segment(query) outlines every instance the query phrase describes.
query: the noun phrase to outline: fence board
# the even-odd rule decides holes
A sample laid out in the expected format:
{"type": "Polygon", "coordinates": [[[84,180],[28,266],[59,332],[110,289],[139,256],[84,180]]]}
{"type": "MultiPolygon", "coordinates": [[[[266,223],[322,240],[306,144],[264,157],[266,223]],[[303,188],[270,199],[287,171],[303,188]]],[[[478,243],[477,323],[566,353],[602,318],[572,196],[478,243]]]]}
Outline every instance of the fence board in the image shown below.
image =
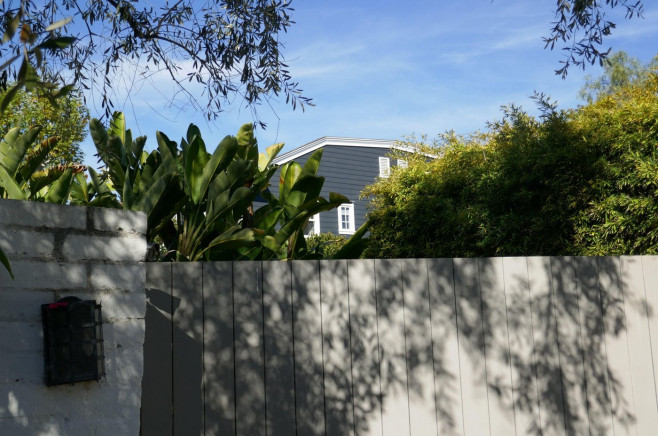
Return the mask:
{"type": "Polygon", "coordinates": [[[554,296],[552,291],[551,258],[545,257],[529,257],[527,261],[533,337],[536,370],[538,402],[539,406],[538,411],[540,427],[543,435],[565,435],[565,429],[562,382],[561,378],[562,370],[560,363],[558,344],[558,335],[554,303],[554,296]]]}
{"type": "Polygon", "coordinates": [[[374,260],[351,260],[347,262],[349,294],[352,365],[353,381],[353,395],[355,407],[355,423],[356,433],[360,435],[383,435],[381,416],[379,358],[378,354],[379,348],[378,327],[374,260]]]}
{"type": "Polygon", "coordinates": [[[487,394],[486,363],[485,361],[481,306],[482,304],[478,276],[478,259],[454,259],[454,272],[460,364],[461,384],[462,391],[464,435],[468,436],[473,435],[481,436],[490,434],[489,414],[487,394]]]}
{"type": "Polygon", "coordinates": [[[408,387],[405,348],[403,303],[401,285],[401,260],[375,260],[375,267],[379,336],[380,376],[382,391],[382,426],[384,435],[401,436],[410,434],[408,387]]]}
{"type": "MultiPolygon", "coordinates": [[[[643,280],[649,323],[653,369],[653,392],[656,399],[653,401],[649,400],[649,395],[645,392],[645,397],[647,400],[645,412],[647,419],[641,427],[654,431],[658,426],[658,353],[658,256],[644,256],[640,258],[644,280],[643,280]]],[[[646,390],[651,384],[651,378],[647,376],[644,378],[640,378],[640,382],[644,384],[646,390]]]]}
{"type": "Polygon", "coordinates": [[[485,258],[478,260],[478,271],[480,278],[484,340],[484,353],[486,357],[486,375],[488,387],[488,403],[490,414],[490,430],[492,435],[513,435],[515,431],[511,371],[509,357],[510,353],[506,302],[505,301],[504,274],[502,258],[485,258]]]}
{"type": "Polygon", "coordinates": [[[613,423],[613,434],[617,436],[636,435],[635,410],[633,399],[632,381],[629,357],[629,349],[627,323],[624,306],[624,298],[621,287],[620,257],[601,257],[596,259],[602,310],[605,332],[605,343],[608,366],[608,385],[613,423]]]}
{"type": "Polygon", "coordinates": [[[337,435],[354,435],[354,412],[352,370],[352,358],[350,352],[350,314],[348,280],[347,262],[343,260],[321,260],[320,265],[322,327],[323,343],[322,347],[324,367],[324,383],[326,419],[326,434],[330,436],[337,435]]]}
{"type": "Polygon", "coordinates": [[[635,409],[635,426],[637,434],[649,434],[658,428],[658,423],[656,413],[656,394],[653,382],[653,369],[651,363],[651,341],[647,311],[647,302],[645,298],[645,284],[642,269],[642,259],[637,257],[622,256],[620,260],[621,266],[621,288],[625,312],[626,328],[628,340],[628,357],[630,362],[632,390],[635,409]]]}
{"type": "Polygon", "coordinates": [[[425,259],[404,259],[402,263],[402,286],[404,306],[405,337],[409,392],[410,431],[412,435],[431,434],[438,434],[436,419],[436,409],[434,391],[434,378],[429,300],[427,263],[425,259]]]}
{"type": "Polygon", "coordinates": [[[171,319],[172,309],[171,286],[171,263],[147,263],[146,268],[146,293],[147,297],[144,351],[144,374],[142,382],[141,431],[142,436],[172,436],[173,428],[172,369],[172,336],[171,319]]]}
{"type": "Polygon", "coordinates": [[[428,259],[428,273],[433,359],[435,401],[437,412],[437,426],[439,430],[439,434],[459,436],[463,435],[462,402],[460,380],[459,355],[453,269],[452,259],[428,259]]]}
{"type": "Polygon", "coordinates": [[[235,385],[236,407],[236,435],[255,436],[266,434],[265,423],[266,412],[265,406],[264,353],[263,338],[262,275],[262,264],[258,262],[233,262],[233,283],[235,354],[235,385]]]}
{"type": "Polygon", "coordinates": [[[205,434],[210,435],[228,434],[235,435],[235,390],[233,340],[233,303],[232,262],[203,263],[204,351],[203,355],[204,383],[205,434]]]}
{"type": "Polygon", "coordinates": [[[532,325],[527,259],[520,257],[503,258],[505,294],[509,324],[510,350],[514,403],[516,434],[540,433],[540,423],[538,409],[538,399],[536,377],[532,325]]]}
{"type": "Polygon", "coordinates": [[[587,396],[581,339],[579,296],[573,257],[553,257],[551,261],[551,278],[554,309],[557,321],[558,347],[562,377],[563,405],[565,420],[565,432],[569,435],[589,434],[589,419],[587,407],[587,396]]]}
{"type": "Polygon", "coordinates": [[[321,434],[326,432],[324,405],[325,397],[323,381],[322,323],[319,261],[292,261],[293,292],[293,324],[294,338],[297,421],[297,434],[311,436],[321,434]]]}
{"type": "Polygon", "coordinates": [[[203,397],[203,305],[198,303],[203,301],[202,288],[202,263],[173,263],[172,268],[173,327],[173,372],[175,376],[173,380],[173,413],[174,435],[201,434],[204,428],[203,397]]]}
{"type": "Polygon", "coordinates": [[[583,348],[584,371],[586,383],[590,428],[592,433],[598,435],[612,434],[612,424],[611,407],[609,394],[607,356],[605,348],[605,334],[599,288],[597,267],[595,258],[587,257],[575,257],[576,276],[579,292],[579,301],[581,336],[581,341],[583,348]]]}

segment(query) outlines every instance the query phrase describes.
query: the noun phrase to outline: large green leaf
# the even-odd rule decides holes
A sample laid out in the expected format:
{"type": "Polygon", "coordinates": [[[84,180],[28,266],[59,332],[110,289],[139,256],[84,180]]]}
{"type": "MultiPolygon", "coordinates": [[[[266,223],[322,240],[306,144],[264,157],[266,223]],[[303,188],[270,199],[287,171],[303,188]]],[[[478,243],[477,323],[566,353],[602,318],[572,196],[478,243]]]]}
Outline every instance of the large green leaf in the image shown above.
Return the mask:
{"type": "Polygon", "coordinates": [[[278,154],[283,147],[285,143],[278,143],[266,148],[266,154],[259,154],[258,169],[263,172],[271,163],[272,161],[278,154]]]}
{"type": "Polygon", "coordinates": [[[41,127],[36,127],[29,129],[14,139],[13,143],[8,143],[8,147],[1,151],[4,151],[4,155],[0,157],[0,164],[6,169],[8,174],[12,177],[16,177],[19,167],[23,160],[30,146],[33,144],[41,130],[41,127]]]}
{"type": "Polygon", "coordinates": [[[218,171],[224,170],[232,160],[236,153],[238,147],[236,139],[230,136],[226,136],[217,147],[204,167],[199,187],[198,198],[204,198],[208,191],[208,187],[218,171]]]}
{"type": "Polygon", "coordinates": [[[0,184],[5,190],[8,199],[23,200],[27,200],[26,195],[20,187],[15,181],[13,177],[10,176],[4,168],[0,165],[0,184]]]}
{"type": "Polygon", "coordinates": [[[201,189],[204,184],[202,177],[204,174],[204,169],[209,159],[209,156],[206,150],[205,145],[200,137],[195,136],[189,146],[184,149],[184,167],[185,181],[186,185],[189,190],[188,194],[194,204],[198,204],[201,199],[201,189]]]}
{"type": "Polygon", "coordinates": [[[52,137],[42,141],[39,146],[28,152],[25,158],[19,168],[19,174],[22,181],[27,181],[36,172],[48,155],[58,143],[59,139],[54,137],[52,137]]]}
{"type": "Polygon", "coordinates": [[[285,202],[288,195],[290,191],[302,172],[302,167],[297,162],[292,161],[287,163],[281,168],[279,184],[279,196],[281,200],[285,202]]]}
{"type": "Polygon", "coordinates": [[[53,185],[51,185],[45,197],[45,201],[50,203],[65,204],[68,199],[72,183],[73,177],[73,169],[67,169],[53,185]]]}
{"type": "Polygon", "coordinates": [[[305,175],[316,175],[320,165],[321,159],[323,153],[323,149],[319,148],[314,152],[311,155],[307,160],[303,167],[303,171],[305,175]]]}

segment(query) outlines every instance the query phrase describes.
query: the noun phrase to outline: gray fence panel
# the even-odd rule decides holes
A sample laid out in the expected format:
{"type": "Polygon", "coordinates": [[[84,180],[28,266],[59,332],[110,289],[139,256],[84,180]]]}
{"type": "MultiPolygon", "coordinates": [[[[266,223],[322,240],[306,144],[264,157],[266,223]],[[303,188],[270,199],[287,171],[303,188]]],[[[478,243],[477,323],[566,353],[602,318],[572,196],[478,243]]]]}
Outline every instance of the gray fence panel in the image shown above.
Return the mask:
{"type": "Polygon", "coordinates": [[[401,278],[402,278],[401,261],[397,260],[375,260],[375,269],[378,313],[380,370],[382,390],[382,425],[384,435],[397,436],[410,435],[408,388],[404,328],[404,315],[401,278]]]}
{"type": "Polygon", "coordinates": [[[173,331],[173,413],[174,435],[201,434],[204,428],[203,395],[203,313],[202,276],[202,263],[173,263],[172,268],[173,331]]]}
{"type": "Polygon", "coordinates": [[[509,354],[510,356],[507,313],[504,284],[504,274],[502,258],[485,258],[478,260],[479,278],[481,290],[484,340],[484,353],[486,357],[486,373],[488,385],[488,401],[490,417],[490,430],[492,435],[511,435],[515,434],[512,382],[509,354]]]}
{"type": "Polygon", "coordinates": [[[296,433],[295,420],[293,337],[291,291],[292,281],[290,264],[282,262],[263,262],[263,294],[265,333],[264,340],[265,362],[265,389],[267,410],[267,434],[272,436],[281,435],[292,435],[296,433]]]}
{"type": "Polygon", "coordinates": [[[265,435],[265,418],[266,414],[265,405],[264,355],[263,342],[262,267],[260,262],[233,262],[233,283],[235,354],[236,429],[236,435],[252,436],[265,435]]]}
{"type": "Polygon", "coordinates": [[[412,435],[427,434],[437,434],[436,411],[434,392],[435,383],[434,379],[430,313],[428,287],[428,280],[427,261],[423,259],[404,259],[402,263],[404,309],[406,354],[409,389],[410,430],[412,435]]]}
{"type": "Polygon", "coordinates": [[[609,391],[607,355],[605,348],[605,332],[600,293],[596,258],[586,257],[574,257],[579,295],[580,324],[581,328],[581,341],[583,349],[584,369],[586,383],[588,412],[592,434],[601,435],[612,434],[612,418],[609,391]]]}
{"type": "Polygon", "coordinates": [[[436,420],[439,434],[459,436],[463,435],[462,401],[461,392],[457,327],[453,267],[452,259],[427,259],[428,265],[428,286],[430,303],[431,328],[433,359],[435,401],[437,412],[436,420]]]}
{"type": "Polygon", "coordinates": [[[310,436],[324,434],[326,430],[324,405],[325,399],[323,380],[323,351],[320,276],[319,261],[291,261],[292,268],[294,349],[295,353],[295,393],[297,412],[297,434],[310,436]]]}
{"type": "Polygon", "coordinates": [[[348,280],[347,260],[321,260],[320,265],[320,281],[322,288],[321,298],[322,330],[323,342],[322,347],[324,375],[326,434],[330,436],[337,435],[349,435],[354,434],[354,414],[353,383],[352,379],[353,369],[352,357],[350,353],[351,336],[350,331],[350,308],[348,280]]]}
{"type": "Polygon", "coordinates": [[[486,364],[484,351],[484,341],[481,309],[482,305],[479,283],[478,264],[478,259],[454,259],[454,273],[458,331],[460,367],[464,421],[464,435],[469,436],[481,436],[490,434],[489,413],[487,394],[486,364]]]}
{"type": "Polygon", "coordinates": [[[171,286],[171,263],[148,263],[146,267],[146,292],[147,298],[145,339],[144,348],[144,374],[142,382],[141,431],[141,436],[172,436],[173,428],[172,369],[172,338],[171,319],[172,309],[171,286]]]}
{"type": "Polygon", "coordinates": [[[376,435],[381,436],[383,433],[381,417],[379,358],[378,354],[379,345],[374,260],[349,260],[347,264],[349,295],[352,367],[353,383],[353,395],[355,407],[355,423],[356,433],[360,435],[376,435]]]}
{"type": "Polygon", "coordinates": [[[233,301],[232,262],[203,263],[203,289],[204,354],[203,352],[205,431],[205,435],[235,435],[235,390],[233,340],[233,301]]]}
{"type": "Polygon", "coordinates": [[[636,416],[632,386],[632,379],[629,356],[628,330],[621,284],[620,257],[615,257],[597,257],[598,278],[601,300],[602,313],[605,331],[605,345],[608,367],[608,385],[613,423],[612,433],[617,436],[636,435],[637,431],[634,417],[636,416]]]}
{"type": "Polygon", "coordinates": [[[510,352],[514,400],[516,435],[531,433],[540,431],[540,422],[538,408],[538,397],[535,368],[534,343],[532,328],[532,321],[527,259],[521,257],[503,258],[505,294],[509,324],[510,352]]]}
{"type": "Polygon", "coordinates": [[[562,380],[562,370],[560,362],[557,323],[555,314],[554,297],[552,286],[552,259],[547,257],[532,257],[527,259],[533,338],[535,358],[540,427],[543,435],[565,435],[566,430],[564,416],[562,380]]]}
{"type": "Polygon", "coordinates": [[[655,363],[655,351],[651,346],[652,335],[650,329],[655,321],[657,306],[653,306],[651,294],[656,292],[656,288],[649,287],[645,275],[643,258],[638,257],[622,256],[621,263],[622,286],[626,310],[626,317],[628,336],[628,344],[631,366],[631,374],[633,381],[633,395],[635,399],[635,417],[639,435],[655,434],[658,424],[658,415],[656,411],[656,389],[654,383],[654,369],[652,363],[652,350],[654,354],[653,358],[655,363]]]}

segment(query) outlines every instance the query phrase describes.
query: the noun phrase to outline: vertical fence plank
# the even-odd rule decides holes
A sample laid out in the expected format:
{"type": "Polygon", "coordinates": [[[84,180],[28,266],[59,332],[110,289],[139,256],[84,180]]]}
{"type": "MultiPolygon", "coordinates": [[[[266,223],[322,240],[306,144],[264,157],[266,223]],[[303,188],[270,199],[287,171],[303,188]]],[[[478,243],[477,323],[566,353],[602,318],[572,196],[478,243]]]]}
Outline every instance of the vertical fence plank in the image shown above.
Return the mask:
{"type": "MultiPolygon", "coordinates": [[[[642,271],[644,274],[644,284],[646,303],[646,307],[652,309],[644,312],[649,319],[649,328],[651,340],[651,352],[653,363],[654,391],[656,394],[656,413],[653,417],[653,428],[658,428],[658,380],[655,379],[658,377],[658,256],[642,256],[642,271]],[[648,316],[649,312],[652,315],[648,316]]],[[[653,404],[650,400],[649,404],[653,404]]]]}
{"type": "Polygon", "coordinates": [[[505,293],[509,325],[510,353],[514,402],[515,423],[517,435],[540,432],[540,423],[538,409],[538,400],[535,367],[532,321],[528,277],[528,267],[526,258],[519,257],[503,258],[505,293]]]}
{"type": "Polygon", "coordinates": [[[262,285],[262,267],[260,262],[233,262],[234,333],[235,337],[236,435],[254,436],[265,435],[265,392],[264,369],[262,285]]]}
{"type": "Polygon", "coordinates": [[[635,419],[635,408],[633,398],[632,382],[629,355],[629,349],[627,323],[624,306],[624,297],[622,293],[621,282],[620,257],[598,257],[597,260],[598,278],[602,310],[603,324],[605,331],[605,345],[608,367],[608,385],[613,423],[613,432],[615,436],[633,435],[637,434],[635,419]]]}
{"type": "Polygon", "coordinates": [[[581,339],[579,296],[573,257],[552,257],[551,262],[551,282],[554,310],[557,322],[558,342],[558,348],[562,377],[563,405],[565,420],[565,433],[571,435],[590,434],[587,404],[587,395],[581,339]]]}
{"type": "Polygon", "coordinates": [[[436,408],[434,392],[434,378],[428,286],[428,278],[427,263],[425,259],[406,259],[402,261],[403,291],[406,355],[408,375],[409,395],[410,435],[438,434],[436,419],[436,408]]]}
{"type": "Polygon", "coordinates": [[[169,436],[173,433],[172,398],[172,328],[171,319],[172,309],[171,286],[171,263],[146,263],[146,290],[147,300],[144,351],[144,374],[142,382],[141,431],[141,436],[169,436]]]}
{"type": "Polygon", "coordinates": [[[353,395],[355,406],[355,423],[356,433],[360,435],[382,435],[381,407],[380,400],[379,350],[374,260],[349,260],[348,266],[352,364],[353,382],[353,395]]]}
{"type": "Polygon", "coordinates": [[[401,282],[401,260],[375,260],[375,269],[379,334],[380,378],[382,389],[382,426],[384,435],[397,436],[409,435],[410,430],[409,415],[409,405],[405,348],[403,304],[401,282]]]}
{"type": "Polygon", "coordinates": [[[633,256],[621,256],[621,285],[623,293],[630,359],[636,423],[637,435],[652,434],[658,427],[658,409],[656,397],[657,393],[654,381],[654,369],[652,363],[652,345],[653,333],[651,329],[651,322],[655,323],[656,310],[648,299],[650,294],[657,288],[650,289],[643,273],[645,257],[633,256]]]}
{"type": "Polygon", "coordinates": [[[492,435],[513,435],[515,431],[511,371],[509,357],[510,353],[509,344],[508,324],[506,308],[502,258],[481,258],[478,262],[482,302],[482,310],[484,341],[484,351],[486,358],[486,373],[488,385],[488,400],[490,416],[490,430],[492,435]]]}
{"type": "Polygon", "coordinates": [[[529,257],[527,259],[532,327],[536,370],[540,426],[543,435],[565,435],[565,429],[562,382],[561,375],[562,371],[559,357],[557,324],[551,284],[551,257],[529,257]]]}
{"type": "Polygon", "coordinates": [[[454,272],[458,333],[463,410],[464,432],[466,436],[474,435],[481,436],[490,434],[489,414],[487,394],[487,386],[481,306],[482,304],[480,292],[478,272],[478,259],[454,259],[454,272]]]}
{"type": "Polygon", "coordinates": [[[267,411],[267,436],[284,436],[296,434],[295,416],[293,344],[291,290],[291,274],[290,265],[285,262],[273,261],[263,263],[263,291],[265,334],[264,339],[265,365],[265,387],[267,411]]]}
{"type": "Polygon", "coordinates": [[[203,308],[201,303],[203,299],[202,284],[202,263],[173,263],[172,267],[173,327],[173,419],[175,435],[201,434],[204,428],[203,397],[203,308]]]}
{"type": "Polygon", "coordinates": [[[581,336],[581,341],[583,349],[584,369],[587,390],[588,408],[591,433],[599,435],[612,434],[612,422],[611,407],[609,395],[607,354],[605,347],[605,330],[603,321],[596,258],[590,257],[575,257],[575,263],[577,282],[579,293],[579,301],[581,336]]]}
{"type": "Polygon", "coordinates": [[[428,272],[433,360],[435,400],[437,412],[437,426],[439,430],[439,434],[459,436],[463,435],[462,402],[461,394],[458,341],[453,268],[452,259],[427,259],[428,265],[428,272]]]}
{"type": "Polygon", "coordinates": [[[354,434],[354,413],[352,371],[352,358],[350,352],[350,314],[347,261],[343,260],[321,260],[320,264],[321,302],[323,344],[324,380],[326,429],[326,435],[333,436],[354,434]]]}
{"type": "Polygon", "coordinates": [[[226,434],[235,435],[235,400],[233,338],[233,286],[232,279],[233,271],[231,262],[213,262],[203,264],[203,275],[204,341],[204,388],[205,434],[210,435],[226,434]]]}
{"type": "Polygon", "coordinates": [[[325,433],[324,392],[323,382],[322,329],[321,298],[319,266],[319,261],[292,261],[293,297],[293,320],[295,364],[297,434],[313,436],[325,433]]]}

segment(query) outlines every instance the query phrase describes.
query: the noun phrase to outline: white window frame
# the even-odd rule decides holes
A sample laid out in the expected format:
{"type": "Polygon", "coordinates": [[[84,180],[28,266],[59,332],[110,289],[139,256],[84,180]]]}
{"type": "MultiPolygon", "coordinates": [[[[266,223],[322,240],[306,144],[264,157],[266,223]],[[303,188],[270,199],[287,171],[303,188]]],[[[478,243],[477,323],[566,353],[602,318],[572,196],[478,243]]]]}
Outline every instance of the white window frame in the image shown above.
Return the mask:
{"type": "Polygon", "coordinates": [[[384,178],[386,178],[390,176],[390,159],[387,157],[379,157],[379,177],[384,178]]]}
{"type": "Polygon", "coordinates": [[[318,213],[309,218],[309,222],[313,222],[313,228],[310,234],[303,234],[307,238],[314,235],[318,235],[320,232],[320,213],[318,213]]]}
{"type": "Polygon", "coordinates": [[[355,222],[354,207],[354,203],[346,203],[338,206],[338,230],[339,234],[355,234],[355,222]],[[347,216],[348,220],[347,224],[347,228],[343,228],[343,215],[347,216]],[[343,211],[347,212],[344,215],[343,211]]]}
{"type": "Polygon", "coordinates": [[[397,166],[401,168],[407,168],[408,166],[408,162],[406,160],[402,159],[397,159],[397,166]]]}

